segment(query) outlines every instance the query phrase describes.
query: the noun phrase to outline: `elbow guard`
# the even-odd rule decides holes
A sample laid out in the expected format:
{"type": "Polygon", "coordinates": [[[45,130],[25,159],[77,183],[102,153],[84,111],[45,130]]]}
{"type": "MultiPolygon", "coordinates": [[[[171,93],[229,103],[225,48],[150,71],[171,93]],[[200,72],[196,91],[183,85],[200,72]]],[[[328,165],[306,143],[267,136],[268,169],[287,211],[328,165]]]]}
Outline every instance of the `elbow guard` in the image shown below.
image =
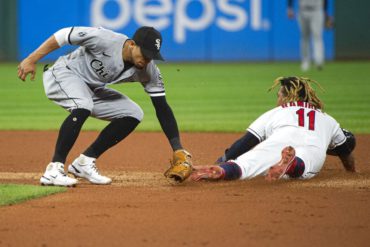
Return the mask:
{"type": "Polygon", "coordinates": [[[348,155],[355,149],[356,145],[356,139],[354,135],[349,131],[345,129],[342,129],[343,132],[346,137],[346,141],[341,145],[336,147],[333,149],[327,150],[327,154],[330,155],[337,156],[348,155]]]}

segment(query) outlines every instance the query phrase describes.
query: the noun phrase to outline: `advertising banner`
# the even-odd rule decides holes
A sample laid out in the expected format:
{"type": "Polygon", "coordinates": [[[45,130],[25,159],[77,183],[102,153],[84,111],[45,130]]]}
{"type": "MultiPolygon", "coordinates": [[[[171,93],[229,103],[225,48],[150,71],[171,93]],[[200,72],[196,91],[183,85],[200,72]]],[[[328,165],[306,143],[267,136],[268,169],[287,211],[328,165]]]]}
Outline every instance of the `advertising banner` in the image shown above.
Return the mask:
{"type": "MultiPolygon", "coordinates": [[[[60,28],[71,26],[101,26],[131,36],[139,26],[153,26],[161,32],[164,40],[162,53],[167,61],[261,61],[294,60],[299,59],[299,29],[297,20],[289,20],[286,15],[286,0],[57,0],[53,1],[41,0],[19,0],[19,14],[18,18],[19,26],[19,59],[24,58],[46,39],[60,28]]],[[[333,31],[326,31],[324,35],[326,54],[326,59],[333,59],[333,31]]],[[[69,51],[74,47],[65,47],[47,56],[52,60],[58,56],[69,51]]]]}

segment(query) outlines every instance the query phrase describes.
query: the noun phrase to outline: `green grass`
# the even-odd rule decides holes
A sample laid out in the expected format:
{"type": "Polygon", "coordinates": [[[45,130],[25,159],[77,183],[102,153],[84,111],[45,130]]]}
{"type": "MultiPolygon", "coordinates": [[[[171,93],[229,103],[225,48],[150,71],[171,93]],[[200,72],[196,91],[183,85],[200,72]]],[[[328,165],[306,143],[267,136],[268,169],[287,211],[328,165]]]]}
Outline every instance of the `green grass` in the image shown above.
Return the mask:
{"type": "MultiPolygon", "coordinates": [[[[319,93],[320,98],[324,101],[327,112],[339,121],[343,127],[347,128],[356,133],[370,133],[370,61],[368,62],[342,62],[328,63],[322,71],[313,70],[307,73],[301,73],[298,63],[264,63],[194,64],[171,63],[159,64],[165,82],[167,98],[176,116],[181,131],[201,131],[242,132],[256,118],[265,111],[275,106],[276,98],[276,92],[266,92],[276,77],[286,75],[306,76],[316,80],[325,88],[325,93],[319,93]]],[[[66,111],[47,100],[42,87],[41,64],[35,82],[22,82],[17,77],[16,64],[0,64],[1,85],[0,96],[0,129],[18,130],[22,129],[33,130],[52,129],[56,130],[67,115],[66,111]]],[[[138,130],[145,131],[159,131],[160,127],[149,98],[139,83],[132,83],[113,86],[138,103],[143,109],[145,114],[143,122],[139,126],[138,130]]],[[[84,126],[84,130],[99,130],[108,123],[90,118],[84,126]]]]}
{"type": "Polygon", "coordinates": [[[37,198],[43,197],[48,195],[66,191],[66,188],[62,187],[45,187],[30,185],[7,184],[0,184],[0,206],[16,204],[17,203],[32,199],[37,198]]]}

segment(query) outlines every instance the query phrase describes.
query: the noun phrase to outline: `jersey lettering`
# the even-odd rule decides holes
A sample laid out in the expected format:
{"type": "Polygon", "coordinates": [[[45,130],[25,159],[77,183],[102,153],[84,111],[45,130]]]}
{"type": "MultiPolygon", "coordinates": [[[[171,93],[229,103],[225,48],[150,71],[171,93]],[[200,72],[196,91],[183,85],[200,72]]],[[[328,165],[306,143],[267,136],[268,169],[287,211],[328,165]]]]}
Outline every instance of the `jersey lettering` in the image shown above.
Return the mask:
{"type": "Polygon", "coordinates": [[[307,102],[298,101],[296,102],[283,103],[281,106],[283,108],[292,107],[297,106],[311,109],[315,109],[317,108],[313,105],[307,102]]]}
{"type": "Polygon", "coordinates": [[[314,131],[315,129],[315,116],[316,112],[313,110],[307,113],[307,114],[309,121],[309,130],[310,130],[314,131]]]}
{"type": "MultiPolygon", "coordinates": [[[[312,131],[316,130],[315,129],[315,116],[316,112],[314,110],[310,110],[306,115],[308,118],[308,122],[309,124],[308,129],[312,131]]],[[[298,116],[298,126],[303,127],[304,127],[305,119],[305,110],[304,108],[300,108],[300,109],[296,111],[296,113],[298,116]]]]}
{"type": "Polygon", "coordinates": [[[106,78],[106,75],[107,77],[109,71],[106,71],[102,61],[95,59],[93,59],[90,64],[90,65],[96,73],[104,78],[106,78]]]}

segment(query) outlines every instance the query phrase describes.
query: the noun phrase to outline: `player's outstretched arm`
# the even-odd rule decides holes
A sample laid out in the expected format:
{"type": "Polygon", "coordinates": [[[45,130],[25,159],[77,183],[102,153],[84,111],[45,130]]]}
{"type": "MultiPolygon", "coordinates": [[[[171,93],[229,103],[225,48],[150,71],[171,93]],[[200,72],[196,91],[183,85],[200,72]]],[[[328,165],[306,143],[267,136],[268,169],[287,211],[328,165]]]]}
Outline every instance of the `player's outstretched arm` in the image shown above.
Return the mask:
{"type": "Polygon", "coordinates": [[[155,109],[157,118],[160,124],[163,131],[168,139],[173,150],[174,151],[178,150],[183,148],[180,141],[179,132],[177,122],[174,115],[172,110],[167,101],[165,96],[160,96],[158,97],[151,97],[152,103],[155,109]]]}
{"type": "Polygon", "coordinates": [[[220,164],[221,162],[225,162],[232,159],[235,159],[241,155],[247,152],[260,143],[259,139],[251,133],[247,132],[246,134],[236,141],[228,148],[225,151],[224,155],[218,158],[216,162],[216,164],[220,164]]]}
{"type": "Polygon", "coordinates": [[[345,155],[339,155],[339,157],[343,165],[346,170],[346,171],[351,172],[356,172],[355,165],[355,160],[353,155],[352,154],[349,154],[345,155]]]}
{"type": "Polygon", "coordinates": [[[355,149],[356,145],[356,139],[353,133],[346,129],[341,128],[346,138],[346,141],[340,145],[335,147],[336,148],[327,150],[327,155],[337,156],[339,157],[346,171],[352,172],[356,172],[355,165],[355,160],[353,154],[353,150],[355,149]]]}
{"type": "Polygon", "coordinates": [[[179,132],[176,120],[171,108],[170,107],[167,102],[165,96],[161,96],[159,97],[151,97],[152,102],[156,111],[156,114],[162,128],[174,152],[170,168],[163,174],[168,178],[176,182],[182,182],[187,179],[190,175],[192,171],[192,155],[182,147],[182,145],[180,141],[179,132]]]}
{"type": "Polygon", "coordinates": [[[18,77],[23,81],[25,81],[28,74],[31,74],[31,80],[35,80],[36,68],[36,63],[42,58],[51,52],[59,48],[59,45],[54,35],[51,36],[33,52],[18,65],[18,77]]]}
{"type": "Polygon", "coordinates": [[[242,175],[242,171],[240,166],[235,163],[230,161],[231,162],[224,162],[219,165],[199,166],[194,166],[192,171],[191,178],[194,181],[209,180],[207,181],[228,180],[235,180],[240,179],[242,175]]]}

